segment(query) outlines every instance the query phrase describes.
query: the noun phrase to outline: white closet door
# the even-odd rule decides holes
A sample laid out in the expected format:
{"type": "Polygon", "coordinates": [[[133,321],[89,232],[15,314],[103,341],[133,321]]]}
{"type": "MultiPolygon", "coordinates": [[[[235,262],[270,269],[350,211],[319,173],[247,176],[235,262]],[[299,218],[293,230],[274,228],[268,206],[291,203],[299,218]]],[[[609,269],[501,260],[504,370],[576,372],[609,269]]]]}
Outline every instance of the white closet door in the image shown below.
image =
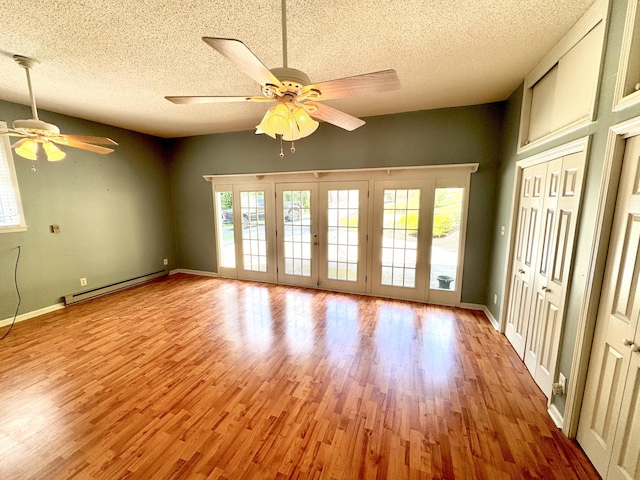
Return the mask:
{"type": "Polygon", "coordinates": [[[555,131],[576,122],[590,118],[592,105],[598,78],[600,65],[600,57],[593,52],[598,52],[598,48],[602,43],[602,38],[604,30],[604,22],[601,22],[593,29],[564,56],[559,61],[554,105],[551,129],[555,131]]]}
{"type": "Polygon", "coordinates": [[[572,259],[576,225],[581,194],[585,157],[583,153],[576,153],[548,163],[544,206],[542,212],[542,224],[535,278],[535,298],[532,317],[528,334],[525,361],[536,382],[546,396],[550,397],[555,376],[563,320],[564,304],[572,259]]]}
{"type": "Polygon", "coordinates": [[[606,478],[608,474],[613,478],[639,478],[640,467],[638,454],[640,447],[638,432],[640,428],[639,394],[640,384],[640,372],[638,365],[640,338],[637,331],[640,303],[640,137],[634,137],[627,142],[611,236],[603,287],[598,314],[577,439],[600,474],[606,478]]]}
{"type": "Polygon", "coordinates": [[[543,205],[543,193],[545,188],[546,170],[546,163],[524,169],[522,176],[516,231],[516,241],[510,285],[507,319],[505,334],[518,354],[522,358],[524,353],[530,315],[531,295],[535,269],[540,225],[541,209],[543,205]]]}

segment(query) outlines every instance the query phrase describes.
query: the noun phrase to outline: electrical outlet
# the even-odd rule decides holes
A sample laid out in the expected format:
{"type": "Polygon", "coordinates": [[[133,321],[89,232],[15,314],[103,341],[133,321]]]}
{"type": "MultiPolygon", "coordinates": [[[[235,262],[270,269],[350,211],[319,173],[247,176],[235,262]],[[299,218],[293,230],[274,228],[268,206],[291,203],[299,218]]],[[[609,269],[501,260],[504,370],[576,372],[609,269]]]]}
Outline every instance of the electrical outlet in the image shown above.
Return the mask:
{"type": "Polygon", "coordinates": [[[494,294],[493,301],[494,304],[497,304],[498,298],[497,294],[494,294]]]}
{"type": "Polygon", "coordinates": [[[85,278],[81,278],[80,281],[80,285],[82,286],[86,286],[87,284],[87,279],[85,278]]]}
{"type": "Polygon", "coordinates": [[[168,259],[165,258],[163,261],[163,263],[165,266],[168,265],[168,259]]]}
{"type": "Polygon", "coordinates": [[[559,373],[558,382],[552,384],[552,391],[554,396],[560,396],[565,395],[566,391],[566,377],[561,373],[559,373]]]}
{"type": "Polygon", "coordinates": [[[563,393],[566,392],[566,377],[561,373],[559,373],[559,377],[558,382],[560,385],[562,389],[563,393]]]}

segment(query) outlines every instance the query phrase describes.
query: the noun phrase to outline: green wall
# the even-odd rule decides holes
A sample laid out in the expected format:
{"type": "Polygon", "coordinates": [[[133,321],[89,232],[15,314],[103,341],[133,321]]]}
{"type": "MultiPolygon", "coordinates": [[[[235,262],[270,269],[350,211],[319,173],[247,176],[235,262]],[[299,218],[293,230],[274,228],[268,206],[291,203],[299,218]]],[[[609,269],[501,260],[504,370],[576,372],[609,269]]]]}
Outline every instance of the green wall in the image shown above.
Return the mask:
{"type": "MultiPolygon", "coordinates": [[[[523,155],[516,154],[522,86],[511,95],[506,104],[503,149],[498,176],[498,184],[495,227],[493,234],[493,246],[490,272],[485,302],[496,319],[500,317],[500,298],[497,305],[493,305],[493,293],[501,296],[505,272],[506,240],[499,232],[501,225],[509,226],[515,162],[557,146],[591,134],[590,150],[588,154],[582,208],[578,226],[572,278],[569,288],[566,316],[560,355],[560,370],[571,383],[571,365],[577,333],[577,324],[584,292],[589,256],[596,229],[596,214],[608,132],[610,126],[640,115],[640,105],[631,107],[619,112],[612,112],[613,98],[618,68],[627,4],[627,0],[611,0],[607,35],[605,39],[605,50],[595,122],[577,131],[545,144],[523,155]]],[[[564,412],[565,397],[558,397],[553,400],[560,412],[564,412]]],[[[599,264],[600,271],[603,265],[604,255],[599,264]]]]}
{"type": "MultiPolygon", "coordinates": [[[[17,300],[14,283],[14,268],[19,245],[21,249],[18,278],[22,301],[19,314],[33,311],[59,303],[64,295],[111,284],[164,269],[163,258],[169,258],[171,268],[176,266],[175,242],[168,165],[166,159],[167,141],[121,129],[43,111],[39,115],[44,120],[58,125],[62,132],[86,135],[109,136],[120,144],[110,155],[101,155],[71,148],[64,148],[68,155],[63,161],[54,163],[41,160],[36,162],[36,172],[31,171],[32,162],[14,155],[19,186],[28,231],[13,233],[0,233],[0,320],[14,316],[17,300]],[[49,227],[52,223],[60,226],[60,234],[50,233],[49,227]],[[80,277],[88,278],[88,287],[80,287],[80,277]]],[[[29,107],[0,101],[0,119],[10,125],[15,119],[31,118],[29,107]]]]}
{"type": "Polygon", "coordinates": [[[479,172],[472,174],[462,296],[463,302],[484,304],[493,227],[495,180],[500,150],[503,103],[426,111],[366,118],[366,125],[350,133],[323,123],[314,134],[296,143],[296,151],[293,155],[287,149],[285,159],[279,158],[279,143],[264,135],[256,135],[251,131],[176,139],[172,145],[171,177],[176,223],[178,259],[182,268],[207,271],[217,271],[213,221],[213,199],[211,185],[202,178],[208,174],[229,174],[420,165],[468,163],[480,163],[479,172]]]}

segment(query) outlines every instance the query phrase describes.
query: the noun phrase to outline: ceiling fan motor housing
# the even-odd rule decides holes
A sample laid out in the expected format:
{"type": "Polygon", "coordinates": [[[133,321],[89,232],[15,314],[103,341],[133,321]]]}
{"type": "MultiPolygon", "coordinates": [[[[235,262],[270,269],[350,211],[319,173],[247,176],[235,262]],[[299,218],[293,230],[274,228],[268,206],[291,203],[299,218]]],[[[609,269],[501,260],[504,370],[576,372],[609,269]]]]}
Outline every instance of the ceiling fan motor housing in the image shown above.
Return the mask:
{"type": "Polygon", "coordinates": [[[17,130],[27,130],[32,133],[37,134],[60,134],[60,130],[57,126],[40,120],[32,119],[26,120],[15,120],[13,123],[13,128],[17,130]]]}
{"type": "Polygon", "coordinates": [[[308,75],[301,71],[296,69],[283,67],[281,68],[275,68],[270,70],[287,88],[287,90],[291,89],[292,91],[297,92],[303,87],[312,83],[308,75]]]}

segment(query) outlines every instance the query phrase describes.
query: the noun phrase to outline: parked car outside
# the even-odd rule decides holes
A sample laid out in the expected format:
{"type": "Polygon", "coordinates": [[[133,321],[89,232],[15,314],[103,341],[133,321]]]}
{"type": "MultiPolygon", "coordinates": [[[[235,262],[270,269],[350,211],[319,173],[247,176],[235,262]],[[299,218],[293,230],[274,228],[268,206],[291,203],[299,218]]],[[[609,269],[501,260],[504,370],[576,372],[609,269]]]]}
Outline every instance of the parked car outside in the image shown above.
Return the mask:
{"type": "Polygon", "coordinates": [[[222,223],[224,224],[233,224],[233,210],[231,209],[225,209],[221,211],[222,223]]]}

